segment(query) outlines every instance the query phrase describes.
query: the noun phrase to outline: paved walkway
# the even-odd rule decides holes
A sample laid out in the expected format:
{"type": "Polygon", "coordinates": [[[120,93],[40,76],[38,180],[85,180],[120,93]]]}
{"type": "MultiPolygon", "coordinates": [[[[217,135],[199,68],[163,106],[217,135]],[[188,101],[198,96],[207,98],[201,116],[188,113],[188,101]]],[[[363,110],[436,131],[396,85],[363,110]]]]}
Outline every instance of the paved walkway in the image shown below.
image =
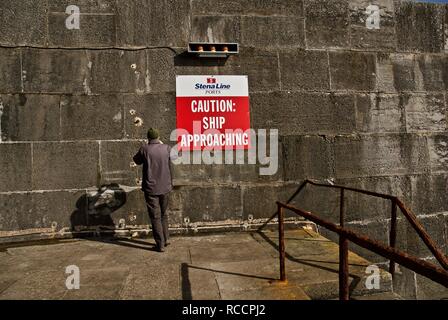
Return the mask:
{"type": "MultiPolygon", "coordinates": [[[[94,240],[67,240],[44,244],[0,248],[0,299],[292,299],[333,298],[337,296],[338,245],[314,233],[301,229],[286,232],[288,283],[278,282],[278,254],[276,250],[276,233],[268,231],[261,233],[233,233],[188,237],[173,237],[171,244],[164,253],[154,252],[153,241],[148,239],[94,240]],[[77,265],[80,270],[80,289],[68,290],[65,285],[67,276],[65,270],[68,265],[77,265]]],[[[350,254],[350,269],[354,282],[359,287],[368,262],[358,256],[350,254]]]]}

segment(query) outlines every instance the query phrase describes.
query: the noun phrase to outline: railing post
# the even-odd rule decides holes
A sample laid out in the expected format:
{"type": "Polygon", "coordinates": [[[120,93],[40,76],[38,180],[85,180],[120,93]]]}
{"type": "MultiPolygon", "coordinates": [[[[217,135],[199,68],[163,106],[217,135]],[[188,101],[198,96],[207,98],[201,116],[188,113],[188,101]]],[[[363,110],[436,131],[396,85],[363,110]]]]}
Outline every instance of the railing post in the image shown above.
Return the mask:
{"type": "MultiPolygon", "coordinates": [[[[397,225],[397,204],[395,199],[391,199],[391,221],[390,228],[389,243],[390,247],[395,248],[396,241],[397,225]]],[[[390,260],[389,265],[389,272],[391,273],[392,277],[394,277],[395,271],[395,262],[392,260],[390,260]]]]}
{"type": "Polygon", "coordinates": [[[285,260],[285,254],[284,233],[284,216],[283,207],[278,203],[277,202],[278,210],[278,221],[279,243],[279,248],[280,270],[280,280],[282,281],[286,281],[285,260]]]}
{"type": "MultiPolygon", "coordinates": [[[[339,300],[349,300],[349,290],[348,277],[349,273],[348,268],[348,240],[345,236],[341,235],[339,237],[339,300]]],[[[340,226],[344,228],[344,190],[345,189],[341,188],[340,193],[340,226]]]]}

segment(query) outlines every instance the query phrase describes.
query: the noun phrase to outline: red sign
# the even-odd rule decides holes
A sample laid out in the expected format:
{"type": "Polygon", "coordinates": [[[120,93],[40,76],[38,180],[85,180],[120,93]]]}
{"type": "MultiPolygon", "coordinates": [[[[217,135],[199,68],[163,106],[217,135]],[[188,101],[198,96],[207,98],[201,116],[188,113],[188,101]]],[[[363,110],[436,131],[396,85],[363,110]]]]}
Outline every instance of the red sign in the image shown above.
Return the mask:
{"type": "Polygon", "coordinates": [[[178,145],[181,150],[226,149],[248,149],[250,144],[249,137],[250,122],[248,88],[247,76],[177,76],[176,85],[177,135],[178,145]]]}

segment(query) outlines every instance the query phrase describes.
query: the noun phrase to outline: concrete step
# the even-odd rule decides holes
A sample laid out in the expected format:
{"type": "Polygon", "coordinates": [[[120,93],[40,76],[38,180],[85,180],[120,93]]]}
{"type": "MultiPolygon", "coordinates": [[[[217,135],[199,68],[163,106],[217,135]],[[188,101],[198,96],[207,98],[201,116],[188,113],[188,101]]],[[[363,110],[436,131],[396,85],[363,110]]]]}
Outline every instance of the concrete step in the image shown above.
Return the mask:
{"type": "MultiPolygon", "coordinates": [[[[308,296],[312,299],[332,299],[338,297],[339,279],[339,248],[337,244],[310,230],[298,229],[294,230],[286,231],[285,236],[286,260],[286,268],[287,278],[290,284],[294,284],[301,287],[308,296]]],[[[353,252],[349,252],[349,273],[350,295],[352,297],[392,292],[392,278],[390,273],[382,269],[379,269],[379,287],[370,289],[369,290],[372,273],[366,269],[373,264],[353,252]]],[[[278,256],[277,245],[278,247],[278,236],[277,232],[267,231],[253,233],[254,238],[268,250],[268,247],[272,256],[278,256]]]]}

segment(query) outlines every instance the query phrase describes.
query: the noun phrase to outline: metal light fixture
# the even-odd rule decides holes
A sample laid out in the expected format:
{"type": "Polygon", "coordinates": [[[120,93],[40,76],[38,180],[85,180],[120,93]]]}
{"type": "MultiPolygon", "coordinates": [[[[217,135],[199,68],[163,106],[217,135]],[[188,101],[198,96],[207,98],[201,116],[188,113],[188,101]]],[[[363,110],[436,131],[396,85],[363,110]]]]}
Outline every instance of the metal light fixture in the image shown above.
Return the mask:
{"type": "Polygon", "coordinates": [[[188,53],[194,54],[200,58],[226,58],[231,55],[238,54],[239,52],[239,48],[238,43],[216,43],[196,42],[192,42],[188,44],[188,53]]]}

